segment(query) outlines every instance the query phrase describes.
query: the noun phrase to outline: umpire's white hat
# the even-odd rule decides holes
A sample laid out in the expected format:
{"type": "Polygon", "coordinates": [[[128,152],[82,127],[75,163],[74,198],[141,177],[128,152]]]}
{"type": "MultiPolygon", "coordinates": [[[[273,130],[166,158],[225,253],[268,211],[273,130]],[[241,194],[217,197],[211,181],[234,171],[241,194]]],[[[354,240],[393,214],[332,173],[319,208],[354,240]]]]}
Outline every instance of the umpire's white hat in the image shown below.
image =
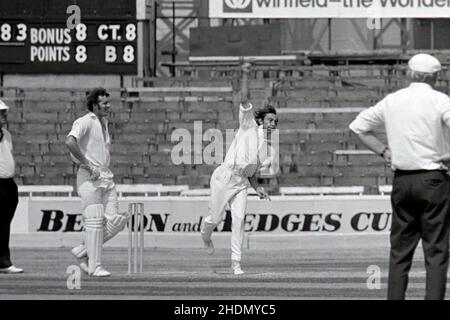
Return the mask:
{"type": "Polygon", "coordinates": [[[426,54],[420,53],[422,54],[417,54],[415,55],[409,60],[408,65],[410,69],[410,70],[418,72],[429,73],[434,73],[442,70],[442,67],[438,59],[428,54],[426,54]]]}
{"type": "Polygon", "coordinates": [[[8,110],[9,108],[1,99],[0,102],[0,110],[8,110]]]}

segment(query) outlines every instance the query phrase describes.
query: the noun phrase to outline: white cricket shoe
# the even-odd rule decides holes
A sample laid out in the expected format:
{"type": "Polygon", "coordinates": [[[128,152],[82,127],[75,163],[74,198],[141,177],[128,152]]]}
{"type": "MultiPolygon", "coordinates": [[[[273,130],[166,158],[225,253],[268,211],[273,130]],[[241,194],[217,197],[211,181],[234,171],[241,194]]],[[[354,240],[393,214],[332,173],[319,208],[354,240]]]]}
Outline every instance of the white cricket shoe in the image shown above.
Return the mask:
{"type": "Polygon", "coordinates": [[[242,269],[241,266],[240,262],[236,260],[232,260],[232,268],[234,275],[241,275],[245,273],[242,269]]]}
{"type": "Polygon", "coordinates": [[[201,232],[203,243],[204,241],[204,246],[206,250],[208,255],[213,255],[215,251],[213,243],[211,239],[210,238],[208,239],[203,232],[201,232]]]}
{"type": "Polygon", "coordinates": [[[0,268],[0,273],[5,274],[17,274],[25,272],[23,271],[25,270],[16,267],[12,265],[12,266],[5,268],[0,268]]]}
{"type": "Polygon", "coordinates": [[[92,275],[91,273],[92,278],[93,277],[107,277],[111,276],[111,273],[109,272],[101,266],[97,266],[97,267],[92,275]]]}

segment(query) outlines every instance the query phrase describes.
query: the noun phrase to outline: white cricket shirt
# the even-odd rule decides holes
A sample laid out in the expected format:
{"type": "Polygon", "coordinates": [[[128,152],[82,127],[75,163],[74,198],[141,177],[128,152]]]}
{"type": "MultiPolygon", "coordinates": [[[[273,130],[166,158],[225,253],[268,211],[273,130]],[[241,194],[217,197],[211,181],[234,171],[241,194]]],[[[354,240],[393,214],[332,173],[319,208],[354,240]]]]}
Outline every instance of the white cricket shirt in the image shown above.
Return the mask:
{"type": "MultiPolygon", "coordinates": [[[[111,142],[108,130],[108,124],[106,119],[103,119],[106,130],[104,135],[102,126],[98,117],[94,113],[90,112],[73,123],[72,129],[68,135],[76,138],[81,151],[86,158],[95,165],[99,167],[109,167],[110,161],[110,146],[111,142]]],[[[73,161],[79,164],[79,161],[72,155],[71,156],[73,161]]]]}
{"type": "Polygon", "coordinates": [[[435,90],[429,84],[416,82],[407,87],[388,95],[376,105],[361,112],[349,126],[351,130],[357,134],[368,132],[384,124],[386,131],[390,150],[392,154],[392,168],[403,170],[447,170],[446,166],[437,160],[438,157],[450,151],[450,138],[449,134],[450,120],[450,99],[447,95],[435,90]]]}
{"type": "Polygon", "coordinates": [[[253,176],[260,167],[264,164],[267,166],[267,158],[271,156],[271,151],[268,151],[267,142],[264,138],[264,132],[261,127],[259,127],[254,118],[253,107],[250,103],[248,107],[240,105],[239,118],[239,129],[226,155],[224,163],[227,167],[231,168],[240,175],[247,177],[253,176]]]}

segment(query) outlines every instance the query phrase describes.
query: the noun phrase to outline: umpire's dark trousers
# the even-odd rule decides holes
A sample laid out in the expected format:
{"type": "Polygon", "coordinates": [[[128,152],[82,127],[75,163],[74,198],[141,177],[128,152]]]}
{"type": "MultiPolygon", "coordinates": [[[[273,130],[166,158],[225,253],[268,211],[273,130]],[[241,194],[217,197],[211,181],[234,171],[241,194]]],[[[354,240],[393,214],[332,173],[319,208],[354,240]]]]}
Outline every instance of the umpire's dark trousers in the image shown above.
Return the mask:
{"type": "Polygon", "coordinates": [[[449,258],[450,186],[450,178],[445,171],[427,171],[423,170],[413,171],[404,171],[396,170],[394,178],[391,199],[393,211],[391,233],[390,238],[391,246],[389,268],[388,291],[388,298],[393,300],[404,299],[408,283],[408,274],[410,270],[414,253],[420,239],[421,240],[424,252],[426,273],[426,294],[425,299],[444,299],[446,290],[447,272],[449,258]]]}
{"type": "Polygon", "coordinates": [[[0,268],[6,268],[11,266],[12,264],[10,256],[9,244],[10,234],[10,227],[12,219],[13,219],[18,202],[18,189],[16,184],[12,178],[10,179],[0,179],[0,268]]]}

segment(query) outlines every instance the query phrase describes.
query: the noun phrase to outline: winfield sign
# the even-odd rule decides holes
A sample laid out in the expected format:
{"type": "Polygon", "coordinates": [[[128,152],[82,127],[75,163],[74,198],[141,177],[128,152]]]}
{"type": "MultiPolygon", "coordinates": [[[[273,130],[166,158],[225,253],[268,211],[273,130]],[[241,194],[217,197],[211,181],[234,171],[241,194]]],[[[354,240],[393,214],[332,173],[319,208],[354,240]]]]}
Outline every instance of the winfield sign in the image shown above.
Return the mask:
{"type": "Polygon", "coordinates": [[[422,18],[433,17],[437,18],[450,17],[450,0],[210,0],[209,7],[209,14],[211,18],[396,18],[422,18]]]}

